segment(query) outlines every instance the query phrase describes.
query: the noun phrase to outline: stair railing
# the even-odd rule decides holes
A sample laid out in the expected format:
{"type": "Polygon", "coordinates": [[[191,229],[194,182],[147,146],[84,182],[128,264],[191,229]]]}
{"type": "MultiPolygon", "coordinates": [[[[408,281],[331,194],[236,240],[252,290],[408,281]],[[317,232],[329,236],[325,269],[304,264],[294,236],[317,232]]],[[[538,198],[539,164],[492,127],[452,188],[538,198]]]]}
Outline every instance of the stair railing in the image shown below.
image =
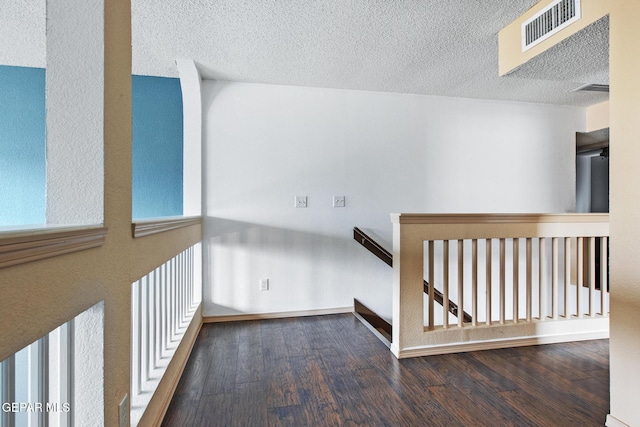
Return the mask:
{"type": "MultiPolygon", "coordinates": [[[[391,267],[393,267],[393,255],[373,239],[357,227],[354,227],[353,232],[353,238],[368,250],[384,262],[391,267]]],[[[459,308],[456,303],[447,298],[446,301],[447,311],[457,317],[458,317],[459,308]]],[[[434,286],[434,301],[444,307],[445,305],[445,301],[444,294],[436,288],[434,286]]],[[[430,285],[428,281],[423,280],[423,289],[425,294],[429,294],[430,285]]],[[[471,315],[463,311],[462,321],[467,322],[471,322],[471,315]]]]}
{"type": "Polygon", "coordinates": [[[393,214],[392,219],[394,230],[394,280],[393,305],[394,317],[392,351],[399,357],[431,354],[606,337],[608,333],[608,303],[607,268],[596,269],[596,258],[602,267],[607,265],[608,214],[523,214],[501,215],[467,214],[393,214]],[[471,321],[458,318],[456,322],[449,322],[450,300],[471,313],[471,321]],[[435,289],[429,287],[426,301],[423,297],[425,276],[429,283],[442,283],[443,306],[439,315],[435,289]]]}

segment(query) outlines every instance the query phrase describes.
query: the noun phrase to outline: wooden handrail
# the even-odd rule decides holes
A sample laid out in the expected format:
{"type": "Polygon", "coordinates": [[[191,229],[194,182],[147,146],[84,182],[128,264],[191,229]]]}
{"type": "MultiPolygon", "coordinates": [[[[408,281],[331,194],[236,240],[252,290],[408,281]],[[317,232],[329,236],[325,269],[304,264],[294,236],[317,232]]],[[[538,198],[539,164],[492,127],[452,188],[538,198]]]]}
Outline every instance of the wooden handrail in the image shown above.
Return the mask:
{"type": "MultiPolygon", "coordinates": [[[[352,237],[368,250],[391,267],[393,266],[393,257],[391,253],[385,249],[373,239],[357,227],[354,227],[353,231],[354,233],[352,237]]],[[[444,305],[444,294],[434,287],[434,298],[440,305],[444,305]]],[[[449,301],[449,312],[457,317],[459,309],[457,304],[450,300],[449,301]]],[[[466,322],[471,322],[472,318],[468,313],[463,312],[464,320],[466,322]]],[[[428,294],[429,292],[429,283],[424,279],[424,292],[428,294]]]]}
{"type": "MultiPolygon", "coordinates": [[[[444,296],[442,292],[434,288],[434,300],[441,305],[444,305],[444,296]]],[[[458,315],[458,305],[449,299],[449,312],[457,317],[458,315]]],[[[472,318],[471,315],[463,311],[463,316],[464,322],[471,322],[472,318]]],[[[424,291],[425,295],[429,293],[429,284],[425,279],[423,282],[424,291]]]]}
{"type": "Polygon", "coordinates": [[[357,227],[354,227],[353,232],[354,232],[353,237],[354,239],[388,265],[392,268],[392,254],[385,249],[369,236],[357,227]]]}
{"type": "MultiPolygon", "coordinates": [[[[592,213],[533,214],[529,213],[493,214],[464,214],[458,213],[436,214],[414,213],[390,213],[392,223],[413,224],[454,224],[458,225],[463,224],[472,225],[493,224],[533,224],[558,223],[562,224],[573,223],[593,224],[598,223],[609,225],[609,214],[605,213],[596,214],[592,213]]],[[[465,230],[459,230],[458,234],[464,234],[465,230]]],[[[472,238],[465,236],[461,238],[472,238]]],[[[456,236],[451,239],[458,238],[456,234],[456,236]]],[[[538,237],[544,237],[539,234],[538,237]]]]}

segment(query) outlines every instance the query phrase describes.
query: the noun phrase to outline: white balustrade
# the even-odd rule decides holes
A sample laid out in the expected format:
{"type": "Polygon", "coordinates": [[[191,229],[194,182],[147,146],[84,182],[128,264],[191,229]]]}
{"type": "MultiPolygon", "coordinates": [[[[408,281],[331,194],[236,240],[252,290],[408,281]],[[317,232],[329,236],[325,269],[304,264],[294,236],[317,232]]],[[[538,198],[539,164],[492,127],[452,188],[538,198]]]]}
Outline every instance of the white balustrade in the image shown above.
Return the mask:
{"type": "MultiPolygon", "coordinates": [[[[7,358],[0,363],[0,427],[27,426],[40,426],[63,427],[83,424],[82,418],[78,418],[78,405],[83,405],[78,393],[93,392],[96,385],[102,393],[102,384],[87,384],[77,381],[76,371],[80,368],[75,362],[77,348],[84,352],[86,356],[96,358],[96,364],[102,366],[102,346],[98,345],[99,353],[85,342],[75,342],[79,340],[84,340],[84,336],[77,336],[77,326],[82,329],[88,317],[83,314],[94,311],[101,320],[103,313],[102,304],[98,304],[7,358]]],[[[80,412],[95,410],[85,406],[80,412]]],[[[102,334],[94,339],[102,342],[102,334]]]]}
{"type": "Polygon", "coordinates": [[[131,393],[131,426],[138,424],[152,396],[192,319],[200,302],[201,276],[201,245],[197,244],[184,251],[132,284],[132,302],[131,306],[132,320],[131,393]]]}
{"type": "Polygon", "coordinates": [[[394,261],[397,256],[400,262],[394,262],[394,319],[399,319],[398,325],[394,322],[392,349],[399,357],[474,349],[599,337],[608,332],[608,215],[594,214],[532,215],[528,214],[501,215],[463,214],[397,214],[392,216],[394,224],[394,261]],[[437,290],[443,295],[443,305],[436,304],[434,296],[437,290]],[[429,283],[429,293],[423,296],[422,282],[425,278],[429,283]],[[451,304],[458,304],[458,315],[451,314],[449,309],[451,304]],[[464,321],[463,311],[471,317],[470,321],[464,321]],[[597,273],[596,260],[601,268],[597,273]]]}

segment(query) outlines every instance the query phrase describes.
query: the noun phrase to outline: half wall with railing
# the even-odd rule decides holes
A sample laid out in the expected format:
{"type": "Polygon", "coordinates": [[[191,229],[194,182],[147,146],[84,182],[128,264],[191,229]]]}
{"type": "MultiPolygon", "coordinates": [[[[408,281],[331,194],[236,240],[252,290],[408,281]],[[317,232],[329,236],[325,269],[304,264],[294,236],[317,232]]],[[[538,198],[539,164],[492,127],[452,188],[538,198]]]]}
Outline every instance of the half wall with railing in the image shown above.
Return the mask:
{"type": "Polygon", "coordinates": [[[394,230],[393,255],[394,280],[393,291],[393,334],[391,348],[396,356],[403,357],[608,337],[608,247],[609,223],[607,214],[513,214],[509,215],[469,214],[393,214],[392,219],[394,230]],[[472,317],[466,319],[452,314],[449,305],[451,300],[472,317]],[[434,304],[436,291],[444,296],[442,306],[434,304]],[[423,296],[424,280],[433,285],[423,296]]]}
{"type": "Polygon", "coordinates": [[[0,427],[38,426],[104,425],[102,408],[103,404],[103,327],[104,305],[102,301],[0,362],[0,427]]]}
{"type": "Polygon", "coordinates": [[[139,422],[196,312],[201,300],[201,244],[197,243],[179,254],[132,284],[131,297],[132,330],[131,385],[131,426],[136,426],[139,422]]]}

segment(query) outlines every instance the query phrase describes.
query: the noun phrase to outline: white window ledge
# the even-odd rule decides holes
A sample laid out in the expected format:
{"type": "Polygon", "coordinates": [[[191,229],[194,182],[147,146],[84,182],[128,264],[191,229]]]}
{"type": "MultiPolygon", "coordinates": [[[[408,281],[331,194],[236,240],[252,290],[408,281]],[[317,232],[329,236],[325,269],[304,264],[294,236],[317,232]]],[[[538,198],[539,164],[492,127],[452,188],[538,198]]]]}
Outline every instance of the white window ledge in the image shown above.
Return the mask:
{"type": "Polygon", "coordinates": [[[134,238],[142,237],[150,235],[164,232],[184,227],[201,224],[202,222],[202,217],[198,216],[194,216],[192,217],[179,217],[161,218],[136,220],[132,223],[132,233],[134,238]]]}
{"type": "Polygon", "coordinates": [[[12,231],[0,232],[0,268],[7,267],[56,256],[102,246],[105,240],[107,228],[102,225],[94,226],[55,228],[41,228],[29,230],[12,231]]]}

